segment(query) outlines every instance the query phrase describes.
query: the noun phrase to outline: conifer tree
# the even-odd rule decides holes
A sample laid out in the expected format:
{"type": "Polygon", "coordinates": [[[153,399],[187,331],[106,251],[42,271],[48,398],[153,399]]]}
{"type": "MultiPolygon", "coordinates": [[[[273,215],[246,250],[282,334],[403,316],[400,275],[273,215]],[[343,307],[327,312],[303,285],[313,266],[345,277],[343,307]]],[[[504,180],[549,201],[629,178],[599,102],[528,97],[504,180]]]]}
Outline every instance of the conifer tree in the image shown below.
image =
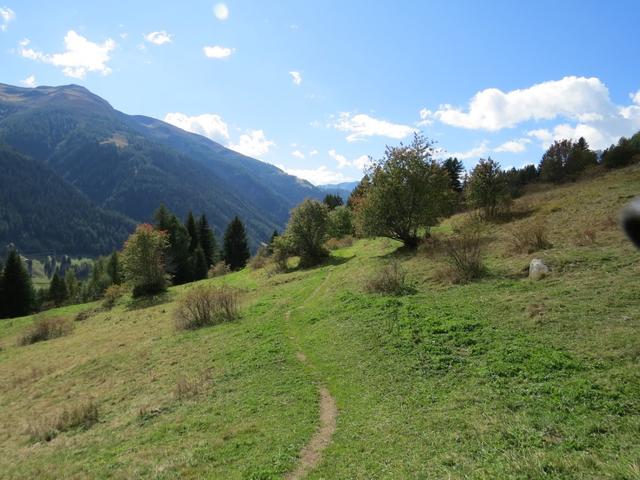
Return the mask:
{"type": "Polygon", "coordinates": [[[207,278],[208,271],[209,267],[205,254],[201,246],[198,244],[194,253],[194,261],[193,272],[194,280],[199,280],[207,278]]]}
{"type": "Polygon", "coordinates": [[[118,252],[114,251],[109,258],[107,265],[107,274],[110,276],[112,283],[118,285],[122,283],[122,276],[121,269],[118,256],[118,252]]]}
{"type": "Polygon", "coordinates": [[[11,249],[5,263],[2,279],[2,303],[2,315],[6,317],[15,317],[25,315],[29,313],[31,309],[33,301],[33,290],[30,277],[19,255],[15,249],[11,249]]]}
{"type": "Polygon", "coordinates": [[[72,300],[71,304],[72,303],[76,302],[79,293],[80,285],[77,279],[75,269],[71,268],[68,268],[65,274],[64,278],[64,282],[66,286],[67,294],[67,298],[72,300]]]}
{"type": "Polygon", "coordinates": [[[190,253],[194,253],[198,245],[200,244],[199,239],[199,234],[195,219],[191,211],[189,211],[187,219],[185,223],[185,228],[186,228],[190,238],[189,251],[190,253]]]}
{"type": "Polygon", "coordinates": [[[238,270],[244,267],[247,261],[250,257],[245,227],[237,215],[229,224],[224,235],[224,260],[231,270],[238,270]]]}
{"type": "Polygon", "coordinates": [[[166,269],[173,277],[173,283],[177,285],[192,281],[192,259],[189,253],[190,240],[188,231],[175,215],[170,212],[162,203],[154,215],[156,230],[167,232],[168,238],[169,246],[165,260],[166,262],[166,269]]]}
{"type": "Polygon", "coordinates": [[[66,300],[68,295],[66,285],[64,280],[60,276],[58,270],[54,274],[50,283],[49,292],[49,297],[51,301],[53,301],[56,306],[62,305],[66,300]]]}
{"type": "Polygon", "coordinates": [[[212,266],[217,261],[217,243],[212,229],[210,228],[205,215],[202,214],[198,222],[198,228],[199,240],[207,262],[208,267],[212,266]]]}

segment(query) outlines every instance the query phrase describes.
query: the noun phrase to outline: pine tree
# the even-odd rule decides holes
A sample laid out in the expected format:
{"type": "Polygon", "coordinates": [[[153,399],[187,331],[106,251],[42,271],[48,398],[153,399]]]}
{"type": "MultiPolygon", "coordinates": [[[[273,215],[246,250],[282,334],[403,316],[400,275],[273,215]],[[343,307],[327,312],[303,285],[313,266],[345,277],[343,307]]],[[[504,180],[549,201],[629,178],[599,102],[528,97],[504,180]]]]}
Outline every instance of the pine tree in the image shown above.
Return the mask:
{"type": "Polygon", "coordinates": [[[185,228],[186,228],[190,238],[189,251],[191,253],[195,252],[196,249],[200,243],[199,238],[199,234],[195,219],[191,211],[189,211],[187,219],[185,223],[185,228]]]}
{"type": "Polygon", "coordinates": [[[194,257],[193,274],[194,280],[199,280],[207,278],[208,271],[209,267],[205,254],[201,246],[199,244],[194,253],[194,257]]]}
{"type": "Polygon", "coordinates": [[[172,214],[162,203],[154,215],[156,230],[163,231],[168,234],[169,247],[166,257],[166,269],[173,277],[173,283],[177,285],[191,281],[193,276],[192,269],[192,259],[189,253],[190,238],[187,230],[174,214],[172,214]]]}
{"type": "Polygon", "coordinates": [[[2,277],[2,303],[3,308],[2,315],[6,317],[15,317],[25,315],[29,313],[32,307],[33,299],[33,288],[27,271],[24,266],[20,257],[16,250],[12,248],[9,252],[5,265],[2,277]]]}
{"type": "Polygon", "coordinates": [[[229,224],[224,235],[224,260],[231,270],[238,270],[244,267],[250,256],[247,240],[245,227],[237,215],[229,224]]]}
{"type": "Polygon", "coordinates": [[[269,243],[267,247],[267,251],[269,255],[273,254],[275,242],[276,240],[279,236],[279,232],[276,230],[274,230],[270,239],[269,243]]]}
{"type": "Polygon", "coordinates": [[[207,263],[209,267],[216,263],[217,257],[217,243],[212,229],[210,228],[205,215],[202,214],[197,224],[198,229],[200,245],[202,247],[207,263]]]}
{"type": "Polygon", "coordinates": [[[65,282],[60,276],[57,270],[54,274],[50,283],[49,292],[49,299],[53,301],[56,306],[60,306],[66,301],[68,294],[65,282]]]}
{"type": "Polygon", "coordinates": [[[114,251],[109,258],[107,265],[107,273],[111,279],[112,283],[118,285],[122,283],[122,275],[117,251],[114,251]]]}
{"type": "Polygon", "coordinates": [[[67,296],[72,302],[70,303],[76,303],[77,299],[79,293],[80,285],[77,279],[75,269],[70,268],[65,272],[64,283],[66,284],[67,296]]]}

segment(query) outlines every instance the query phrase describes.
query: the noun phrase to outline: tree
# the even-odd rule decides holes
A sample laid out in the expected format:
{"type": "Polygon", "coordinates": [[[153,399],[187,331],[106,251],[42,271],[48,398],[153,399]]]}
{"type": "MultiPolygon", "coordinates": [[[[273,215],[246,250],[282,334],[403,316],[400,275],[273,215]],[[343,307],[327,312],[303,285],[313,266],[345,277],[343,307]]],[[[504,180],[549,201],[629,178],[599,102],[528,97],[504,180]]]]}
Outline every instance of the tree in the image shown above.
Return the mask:
{"type": "Polygon", "coordinates": [[[316,200],[306,199],[299,205],[293,209],[284,235],[288,239],[291,252],[300,256],[300,266],[304,268],[315,265],[319,263],[329,255],[323,246],[326,236],[329,220],[328,209],[327,205],[316,200]]]}
{"type": "Polygon", "coordinates": [[[468,181],[467,192],[471,205],[482,210],[485,218],[492,219],[496,218],[500,211],[509,204],[510,200],[508,185],[505,176],[500,167],[499,163],[493,160],[489,157],[488,159],[481,159],[472,171],[468,181]]]}
{"type": "Polygon", "coordinates": [[[224,260],[231,270],[238,270],[244,267],[250,256],[245,227],[237,215],[229,224],[225,232],[224,239],[224,260]]]}
{"type": "Polygon", "coordinates": [[[343,205],[343,200],[341,196],[336,194],[327,194],[324,198],[323,203],[331,210],[332,210],[342,205],[343,205]]]}
{"type": "Polygon", "coordinates": [[[370,181],[369,176],[365,174],[364,176],[351,193],[347,201],[347,207],[353,210],[357,208],[362,198],[364,197],[370,186],[370,181]]]}
{"type": "Polygon", "coordinates": [[[64,278],[64,282],[66,286],[67,293],[67,297],[73,303],[77,302],[80,289],[80,285],[77,279],[75,269],[70,267],[66,272],[64,278]]]}
{"type": "Polygon", "coordinates": [[[209,267],[216,263],[217,257],[217,244],[213,230],[209,226],[206,216],[202,214],[198,221],[197,228],[198,226],[198,232],[199,240],[209,267]]]}
{"type": "Polygon", "coordinates": [[[359,227],[365,235],[378,235],[400,240],[409,248],[417,247],[420,232],[428,229],[437,223],[438,219],[450,209],[451,202],[450,179],[446,171],[433,157],[434,152],[433,144],[422,135],[415,134],[411,144],[397,147],[387,147],[384,158],[373,163],[368,173],[369,183],[356,208],[359,227]]]}
{"type": "Polygon", "coordinates": [[[201,246],[198,244],[194,253],[194,264],[193,268],[194,280],[199,280],[207,278],[209,267],[205,254],[201,246]]]}
{"type": "Polygon", "coordinates": [[[339,206],[329,212],[328,217],[327,236],[330,238],[341,238],[347,235],[353,234],[354,227],[353,226],[352,213],[346,206],[339,206]]]}
{"type": "Polygon", "coordinates": [[[450,180],[450,187],[453,191],[458,192],[462,192],[463,186],[462,178],[463,180],[464,167],[463,163],[454,157],[449,157],[444,161],[442,165],[447,172],[450,180]]]}
{"type": "Polygon", "coordinates": [[[111,279],[111,283],[118,285],[122,283],[122,276],[118,254],[115,250],[109,258],[107,265],[107,273],[111,279]]]}
{"type": "Polygon", "coordinates": [[[193,276],[192,269],[192,261],[189,250],[191,240],[188,231],[175,215],[170,212],[164,205],[160,205],[154,216],[156,229],[167,232],[169,247],[165,257],[166,265],[166,269],[173,277],[173,283],[177,285],[191,281],[193,276]]]}
{"type": "Polygon", "coordinates": [[[185,227],[189,235],[190,239],[189,247],[188,249],[190,253],[194,252],[199,244],[200,244],[199,239],[199,234],[195,219],[191,211],[189,211],[187,219],[185,223],[185,227]]]}
{"type": "Polygon", "coordinates": [[[30,277],[19,255],[15,249],[11,249],[8,254],[5,264],[2,277],[2,293],[0,305],[3,317],[13,317],[22,316],[28,314],[31,310],[33,302],[33,289],[30,277]]]}
{"type": "Polygon", "coordinates": [[[167,276],[165,270],[165,253],[169,247],[168,235],[165,231],[155,230],[150,224],[142,224],[137,227],[135,231],[125,243],[122,253],[122,264],[125,281],[132,285],[134,297],[159,293],[165,291],[167,286],[167,276]]]}
{"type": "Polygon", "coordinates": [[[280,235],[278,231],[274,230],[270,239],[269,243],[267,247],[267,253],[272,256],[274,249],[274,247],[276,240],[280,235]]]}
{"type": "Polygon", "coordinates": [[[56,271],[53,276],[50,283],[49,292],[49,299],[54,302],[55,306],[59,306],[63,304],[67,299],[68,294],[65,281],[60,276],[58,271],[56,271]]]}

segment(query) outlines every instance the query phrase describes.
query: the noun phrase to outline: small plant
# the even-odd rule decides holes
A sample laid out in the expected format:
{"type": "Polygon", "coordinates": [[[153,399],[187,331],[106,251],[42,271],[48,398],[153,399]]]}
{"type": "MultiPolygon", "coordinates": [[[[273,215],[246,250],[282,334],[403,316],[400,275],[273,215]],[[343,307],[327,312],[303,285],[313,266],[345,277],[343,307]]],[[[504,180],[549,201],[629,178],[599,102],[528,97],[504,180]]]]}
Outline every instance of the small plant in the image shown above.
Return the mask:
{"type": "Polygon", "coordinates": [[[429,257],[433,257],[443,252],[444,244],[439,235],[432,234],[427,237],[421,240],[418,246],[417,253],[422,256],[429,257]]]}
{"type": "Polygon", "coordinates": [[[337,250],[337,249],[349,247],[353,245],[354,240],[352,235],[347,235],[340,238],[331,238],[325,242],[325,247],[329,250],[337,250]]]}
{"type": "Polygon", "coordinates": [[[239,317],[238,304],[238,296],[236,291],[227,287],[216,288],[215,287],[196,287],[184,295],[178,302],[178,306],[175,313],[176,327],[181,330],[195,329],[207,326],[235,320],[239,317]]]}
{"type": "Polygon", "coordinates": [[[444,243],[444,247],[449,264],[449,268],[444,276],[448,277],[452,283],[466,283],[481,277],[485,273],[485,269],[482,259],[482,232],[481,223],[477,221],[471,221],[463,225],[454,228],[454,233],[444,243]]]}
{"type": "Polygon", "coordinates": [[[105,308],[110,309],[114,307],[117,301],[127,292],[127,288],[123,285],[113,284],[107,288],[104,294],[102,306],[105,308]]]}
{"type": "Polygon", "coordinates": [[[579,246],[584,246],[595,245],[597,237],[595,229],[589,228],[581,232],[576,235],[576,244],[579,246]]]}
{"type": "Polygon", "coordinates": [[[22,334],[18,341],[18,345],[23,346],[60,337],[68,334],[73,330],[74,325],[70,320],[60,317],[41,317],[36,319],[33,325],[22,334]]]}
{"type": "Polygon", "coordinates": [[[32,441],[50,441],[54,438],[61,432],[67,431],[76,428],[89,428],[98,421],[98,409],[96,404],[92,401],[88,401],[73,406],[64,408],[61,412],[52,417],[46,418],[37,418],[29,423],[27,427],[27,433],[32,441]]]}
{"type": "Polygon", "coordinates": [[[406,289],[406,272],[399,261],[395,260],[383,266],[373,277],[371,277],[365,285],[365,289],[370,293],[377,293],[399,295],[403,293],[406,289]]]}
{"type": "Polygon", "coordinates": [[[211,372],[205,372],[197,377],[190,377],[182,376],[178,378],[174,391],[174,397],[180,401],[195,397],[203,392],[212,379],[211,372]]]}
{"type": "Polygon", "coordinates": [[[260,247],[255,256],[251,257],[249,261],[248,260],[248,265],[252,270],[256,270],[264,268],[269,262],[269,257],[268,252],[266,247],[260,247]]]}
{"type": "Polygon", "coordinates": [[[514,250],[519,252],[532,253],[537,251],[551,248],[552,246],[548,239],[547,227],[543,220],[538,219],[530,222],[525,222],[511,232],[511,240],[514,250]]]}
{"type": "Polygon", "coordinates": [[[230,267],[223,261],[219,261],[209,269],[208,276],[210,278],[212,278],[227,275],[230,271],[230,267]]]}

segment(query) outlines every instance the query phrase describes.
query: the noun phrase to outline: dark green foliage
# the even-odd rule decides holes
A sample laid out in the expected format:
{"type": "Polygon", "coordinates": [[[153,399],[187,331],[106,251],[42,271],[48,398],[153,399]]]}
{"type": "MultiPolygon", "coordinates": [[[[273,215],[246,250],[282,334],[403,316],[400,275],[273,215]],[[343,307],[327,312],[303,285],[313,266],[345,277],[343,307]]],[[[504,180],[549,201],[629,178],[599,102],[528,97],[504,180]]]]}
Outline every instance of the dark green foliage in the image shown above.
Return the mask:
{"type": "MultiPolygon", "coordinates": [[[[0,246],[12,242],[16,243],[21,250],[35,252],[56,250],[89,255],[105,253],[120,246],[134,226],[132,221],[119,214],[108,212],[93,205],[86,197],[47,166],[17,153],[2,145],[0,140],[0,213],[0,246]]],[[[52,275],[56,268],[51,268],[47,274],[52,275]]]]}
{"type": "Polygon", "coordinates": [[[274,247],[276,239],[279,237],[279,232],[275,229],[272,234],[269,242],[267,246],[266,252],[268,255],[272,255],[274,251],[274,247]]]}
{"type": "Polygon", "coordinates": [[[120,266],[119,261],[118,254],[115,250],[109,258],[107,266],[107,272],[110,278],[112,283],[118,285],[122,283],[122,275],[120,266]]]}
{"type": "Polygon", "coordinates": [[[323,198],[323,203],[331,210],[335,209],[335,208],[343,205],[343,201],[342,197],[336,194],[328,194],[323,198]]]}
{"type": "Polygon", "coordinates": [[[194,257],[193,274],[193,280],[199,280],[207,278],[207,275],[209,267],[205,254],[201,246],[199,245],[195,248],[193,259],[194,257]]]}
{"type": "Polygon", "coordinates": [[[217,260],[218,255],[217,248],[217,244],[213,230],[209,226],[206,216],[202,214],[198,221],[197,226],[198,236],[200,245],[204,253],[208,266],[211,267],[217,260]]]}
{"type": "Polygon", "coordinates": [[[519,169],[513,168],[511,170],[504,172],[505,177],[511,197],[515,198],[522,195],[524,186],[535,182],[538,178],[538,170],[534,165],[530,164],[519,169]]]}
{"type": "Polygon", "coordinates": [[[197,247],[200,243],[199,238],[199,232],[192,212],[190,210],[185,223],[185,227],[189,235],[190,239],[189,248],[189,252],[192,253],[195,251],[197,247]]]}
{"type": "Polygon", "coordinates": [[[168,210],[165,205],[161,204],[154,216],[156,229],[167,233],[168,237],[169,247],[165,259],[166,271],[173,277],[173,283],[177,285],[186,283],[192,280],[192,260],[189,250],[191,239],[187,230],[177,217],[168,210]]]}
{"type": "Polygon", "coordinates": [[[300,266],[304,268],[316,265],[322,261],[329,255],[324,246],[329,225],[329,209],[325,204],[315,200],[307,199],[294,209],[291,214],[286,230],[283,236],[287,238],[288,243],[292,253],[300,256],[300,266]]]}
{"type": "Polygon", "coordinates": [[[346,206],[340,206],[330,211],[328,217],[327,236],[330,238],[336,238],[338,239],[348,235],[352,235],[354,232],[352,213],[346,206]]]}
{"type": "Polygon", "coordinates": [[[166,291],[167,283],[164,256],[169,249],[168,234],[163,230],[158,230],[147,224],[138,225],[136,230],[125,243],[122,253],[122,260],[124,277],[128,284],[133,287],[132,296],[137,297],[147,295],[152,295],[166,291]]]}
{"type": "Polygon", "coordinates": [[[62,305],[67,299],[68,294],[66,284],[63,278],[60,277],[58,272],[55,272],[51,280],[49,290],[49,299],[57,306],[62,305]]]}
{"type": "Polygon", "coordinates": [[[587,167],[597,165],[597,157],[595,152],[591,151],[585,139],[581,137],[576,143],[570,140],[555,141],[544,154],[540,163],[539,169],[540,173],[540,179],[547,182],[558,183],[575,180],[587,167]]]}
{"type": "Polygon", "coordinates": [[[233,270],[238,270],[244,267],[247,261],[250,257],[250,253],[247,241],[246,232],[242,222],[237,215],[230,223],[225,231],[224,240],[224,262],[233,270]]]}
{"type": "Polygon", "coordinates": [[[623,167],[633,163],[640,163],[640,132],[639,132],[629,139],[621,137],[617,145],[611,145],[611,147],[604,151],[602,157],[602,163],[605,167],[610,169],[623,167]]]}
{"type": "Polygon", "coordinates": [[[347,201],[347,207],[354,210],[360,201],[364,197],[370,186],[370,179],[368,175],[364,175],[364,176],[358,184],[353,190],[350,195],[347,201]]]}
{"type": "Polygon", "coordinates": [[[456,158],[450,157],[444,161],[442,165],[447,172],[449,176],[450,180],[450,188],[454,191],[458,192],[462,192],[463,188],[463,179],[464,167],[463,163],[456,158]]]}
{"type": "Polygon", "coordinates": [[[16,317],[26,315],[31,311],[34,299],[34,295],[30,277],[18,253],[15,249],[11,249],[6,260],[0,284],[0,315],[3,317],[16,317]]]}
{"type": "Polygon", "coordinates": [[[467,193],[470,203],[476,208],[481,209],[485,218],[490,219],[496,218],[510,202],[510,197],[506,178],[498,163],[490,158],[486,159],[480,159],[479,163],[475,166],[471,173],[468,184],[467,193]]]}

